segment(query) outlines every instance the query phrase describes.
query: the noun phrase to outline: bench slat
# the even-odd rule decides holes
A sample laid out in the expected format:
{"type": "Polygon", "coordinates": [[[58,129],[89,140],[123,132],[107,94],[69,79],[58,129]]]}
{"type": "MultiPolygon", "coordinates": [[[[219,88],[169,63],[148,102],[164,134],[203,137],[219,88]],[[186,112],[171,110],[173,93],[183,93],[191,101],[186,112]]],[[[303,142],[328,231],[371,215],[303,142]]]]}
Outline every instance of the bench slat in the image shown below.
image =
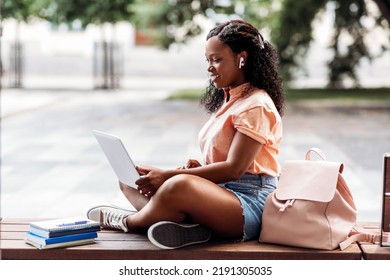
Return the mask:
{"type": "Polygon", "coordinates": [[[369,260],[390,260],[390,247],[382,247],[376,244],[372,244],[362,243],[360,245],[364,259],[369,260]]]}

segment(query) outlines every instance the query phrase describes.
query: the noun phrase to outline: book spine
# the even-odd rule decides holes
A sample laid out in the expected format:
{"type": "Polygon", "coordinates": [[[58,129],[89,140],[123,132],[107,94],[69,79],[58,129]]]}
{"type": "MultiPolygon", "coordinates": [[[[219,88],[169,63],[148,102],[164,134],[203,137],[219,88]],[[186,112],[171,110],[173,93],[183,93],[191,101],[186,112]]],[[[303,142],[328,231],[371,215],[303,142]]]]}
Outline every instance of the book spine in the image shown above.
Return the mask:
{"type": "Polygon", "coordinates": [[[73,241],[58,243],[47,245],[39,244],[26,238],[25,237],[25,242],[41,250],[44,249],[56,248],[65,247],[77,246],[90,244],[95,243],[95,239],[85,239],[81,240],[73,241]]]}
{"type": "Polygon", "coordinates": [[[58,237],[61,236],[75,234],[83,233],[101,231],[100,226],[94,226],[96,227],[91,227],[87,228],[70,230],[58,231],[49,231],[41,229],[39,229],[35,227],[30,227],[29,231],[39,236],[46,238],[58,237]]]}
{"type": "Polygon", "coordinates": [[[27,235],[27,239],[28,239],[35,242],[40,244],[47,245],[72,241],[87,239],[96,238],[97,236],[97,232],[84,233],[80,234],[75,234],[57,237],[49,238],[43,238],[28,231],[27,235]]]}
{"type": "Polygon", "coordinates": [[[46,240],[46,244],[51,244],[64,242],[80,240],[85,239],[89,239],[98,237],[96,232],[92,232],[90,233],[86,233],[70,235],[65,236],[57,237],[50,238],[46,240]]]}

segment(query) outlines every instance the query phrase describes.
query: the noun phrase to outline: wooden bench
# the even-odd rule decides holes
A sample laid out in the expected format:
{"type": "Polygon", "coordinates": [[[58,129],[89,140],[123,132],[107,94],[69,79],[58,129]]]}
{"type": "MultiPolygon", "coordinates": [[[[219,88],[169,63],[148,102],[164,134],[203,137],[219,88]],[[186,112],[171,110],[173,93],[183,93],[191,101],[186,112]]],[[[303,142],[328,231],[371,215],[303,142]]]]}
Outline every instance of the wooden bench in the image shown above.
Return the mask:
{"type": "Polygon", "coordinates": [[[362,258],[362,252],[357,244],[353,244],[344,251],[336,250],[330,251],[306,249],[266,244],[260,244],[256,241],[242,242],[212,241],[202,244],[190,246],[174,250],[162,250],[151,244],[145,235],[139,234],[131,234],[110,230],[101,230],[95,244],[64,248],[43,250],[39,250],[25,243],[24,238],[28,229],[29,220],[6,219],[0,222],[0,237],[1,259],[8,259],[15,260],[20,259],[25,260],[34,259],[77,260],[81,259],[92,260],[113,260],[128,260],[132,259],[145,260],[202,260],[248,260],[252,259],[261,260],[288,260],[292,259],[301,260],[334,260],[338,259],[349,260],[358,260],[362,258]]]}
{"type": "Polygon", "coordinates": [[[376,244],[361,243],[360,246],[362,251],[362,255],[363,259],[368,260],[390,260],[390,247],[382,247],[376,244]]]}
{"type": "MultiPolygon", "coordinates": [[[[381,247],[381,246],[377,244],[368,243],[360,242],[359,245],[362,252],[362,255],[363,259],[368,260],[390,260],[390,247],[381,247]]],[[[369,223],[367,222],[362,225],[362,230],[370,232],[374,234],[380,234],[380,227],[378,223],[369,223]]]]}

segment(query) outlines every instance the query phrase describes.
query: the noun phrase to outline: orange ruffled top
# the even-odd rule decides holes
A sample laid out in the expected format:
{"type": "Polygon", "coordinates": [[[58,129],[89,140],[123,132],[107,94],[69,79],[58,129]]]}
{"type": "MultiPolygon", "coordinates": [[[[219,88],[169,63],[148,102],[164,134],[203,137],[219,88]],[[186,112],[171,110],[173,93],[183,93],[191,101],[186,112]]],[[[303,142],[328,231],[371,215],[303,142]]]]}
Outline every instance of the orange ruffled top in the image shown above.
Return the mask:
{"type": "Polygon", "coordinates": [[[249,95],[242,97],[242,90],[250,86],[248,82],[228,91],[230,96],[229,101],[227,101],[227,94],[225,91],[225,102],[218,111],[214,113],[208,121],[199,132],[199,141],[204,163],[207,164],[224,161],[226,160],[231,143],[236,132],[238,131],[254,139],[263,145],[260,151],[247,170],[247,172],[254,174],[267,174],[271,176],[278,176],[280,171],[280,166],[277,159],[280,147],[282,135],[282,120],[270,96],[263,90],[252,87],[249,95]]]}

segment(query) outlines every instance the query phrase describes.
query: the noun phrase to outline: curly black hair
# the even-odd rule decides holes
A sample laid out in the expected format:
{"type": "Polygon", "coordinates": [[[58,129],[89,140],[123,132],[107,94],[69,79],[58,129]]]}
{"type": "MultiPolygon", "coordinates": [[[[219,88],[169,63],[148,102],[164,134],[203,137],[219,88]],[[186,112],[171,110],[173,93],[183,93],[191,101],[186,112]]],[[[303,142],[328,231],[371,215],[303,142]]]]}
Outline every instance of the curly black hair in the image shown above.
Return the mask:
{"type": "MultiPolygon", "coordinates": [[[[284,92],[281,79],[278,72],[279,60],[276,51],[270,43],[264,40],[261,34],[255,27],[248,23],[241,20],[232,20],[221,24],[211,29],[207,36],[207,40],[212,37],[217,36],[219,40],[231,48],[234,53],[238,53],[245,51],[249,54],[245,66],[244,71],[246,79],[252,87],[256,87],[265,90],[272,99],[280,115],[283,115],[284,107],[284,92]]],[[[209,113],[213,113],[220,108],[224,100],[224,94],[223,89],[216,88],[210,80],[204,94],[201,99],[201,103],[209,113]]],[[[251,90],[245,90],[244,95],[250,94],[251,90]]]]}

